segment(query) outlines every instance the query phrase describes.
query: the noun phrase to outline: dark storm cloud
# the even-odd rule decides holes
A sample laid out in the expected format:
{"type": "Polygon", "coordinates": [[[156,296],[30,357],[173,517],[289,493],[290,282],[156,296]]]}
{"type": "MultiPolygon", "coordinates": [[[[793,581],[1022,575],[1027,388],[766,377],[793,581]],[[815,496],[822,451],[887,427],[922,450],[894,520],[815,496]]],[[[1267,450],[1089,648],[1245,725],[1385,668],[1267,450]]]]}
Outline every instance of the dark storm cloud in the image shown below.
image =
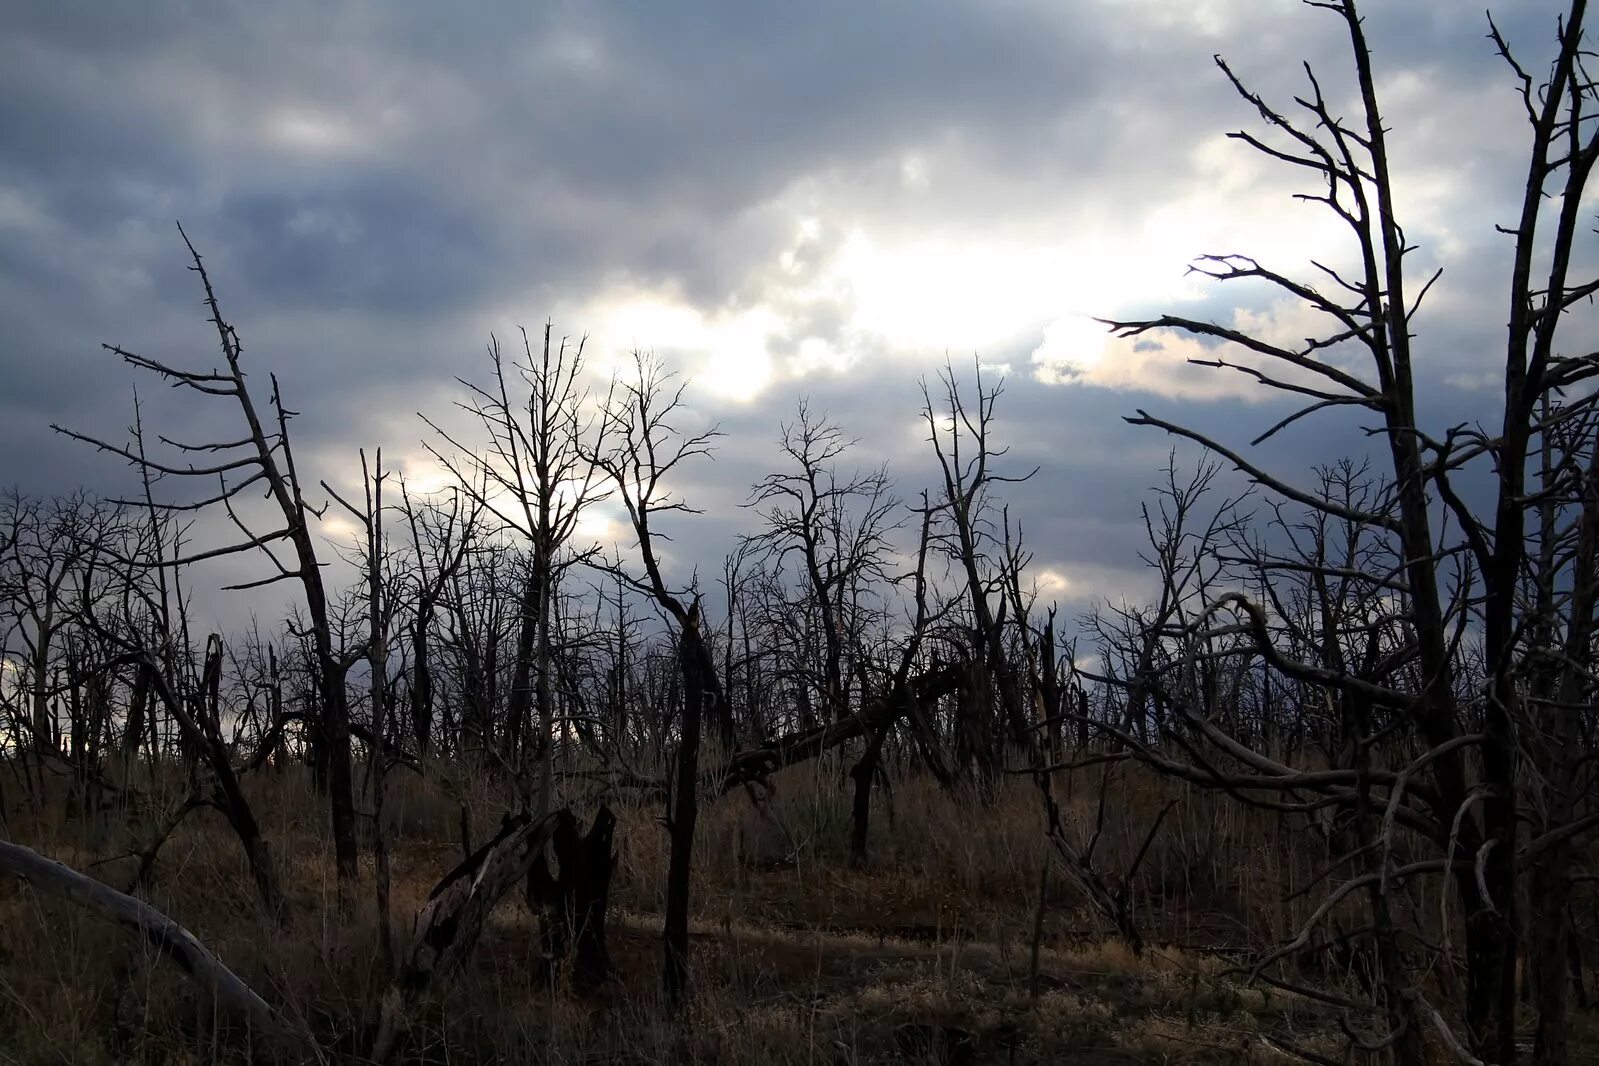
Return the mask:
{"type": "MultiPolygon", "coordinates": [[[[435,4],[11,5],[0,21],[0,455],[19,457],[0,477],[35,492],[117,483],[127,472],[48,433],[52,420],[119,437],[130,416],[129,378],[97,349],[107,339],[180,362],[208,366],[214,350],[171,220],[180,217],[207,256],[255,368],[278,371],[296,409],[301,454],[335,480],[362,444],[420,456],[415,409],[447,413],[455,375],[481,376],[486,335],[563,314],[557,326],[580,334],[633,293],[671,302],[706,318],[760,311],[769,380],[731,402],[693,348],[646,335],[602,336],[605,345],[653,344],[700,372],[694,402],[730,432],[716,458],[688,476],[703,534],[674,548],[707,572],[752,516],[737,506],[773,457],[777,423],[806,392],[856,437],[863,466],[889,461],[906,497],[933,478],[916,422],[918,381],[946,357],[1011,367],[1003,415],[1015,465],[1041,472],[1009,493],[1041,561],[1096,593],[1135,570],[1137,500],[1156,475],[1170,442],[1119,422],[1136,405],[1180,412],[1236,443],[1282,414],[1235,389],[1208,403],[1180,402],[1170,382],[1048,386],[1032,379],[1031,355],[1060,309],[1042,297],[948,346],[865,326],[873,293],[838,265],[859,232],[889,249],[927,237],[956,249],[1071,245],[1078,275],[1032,283],[1067,300],[1099,258],[1154,246],[1102,314],[1160,310],[1174,285],[1189,254],[1250,248],[1187,247],[1153,211],[1203,211],[1245,223],[1292,192],[1294,177],[1201,149],[1254,119],[1209,62],[1215,51],[1284,107],[1304,83],[1296,58],[1312,60],[1334,100],[1350,100],[1345,45],[1330,17],[1272,0],[1198,4],[1144,0],[1065,4],[1018,1],[992,4],[435,4]],[[790,370],[814,340],[836,348],[842,369],[790,370]],[[816,222],[816,236],[795,241],[800,218],[816,222]]],[[[1491,230],[1513,207],[1519,186],[1517,104],[1475,13],[1441,1],[1375,6],[1366,13],[1422,258],[1448,270],[1426,320],[1429,382],[1479,380],[1494,351],[1506,248],[1491,230]]],[[[1292,469],[1363,444],[1358,428],[1321,420],[1296,429],[1274,446],[1273,461],[1292,469]]],[[[1500,23],[1536,69],[1554,31],[1549,5],[1516,5],[1500,23]]],[[[1188,301],[1199,318],[1273,311],[1263,293],[1225,290],[1188,301]]],[[[1488,393],[1438,387],[1439,418],[1481,417],[1488,393]]],[[[187,420],[192,413],[148,383],[152,417],[187,420]]],[[[203,413],[196,436],[226,413],[203,413]]]]}
{"type": "Polygon", "coordinates": [[[357,307],[381,314],[426,316],[440,309],[459,305],[491,284],[504,254],[490,230],[491,220],[477,217],[455,205],[442,205],[434,212],[413,214],[408,207],[429,197],[423,187],[374,175],[356,175],[340,188],[317,189],[301,194],[258,190],[227,198],[220,207],[222,225],[218,236],[241,267],[237,281],[251,288],[259,300],[288,309],[303,307],[357,307]],[[421,262],[430,264],[425,275],[411,265],[421,262]]]}

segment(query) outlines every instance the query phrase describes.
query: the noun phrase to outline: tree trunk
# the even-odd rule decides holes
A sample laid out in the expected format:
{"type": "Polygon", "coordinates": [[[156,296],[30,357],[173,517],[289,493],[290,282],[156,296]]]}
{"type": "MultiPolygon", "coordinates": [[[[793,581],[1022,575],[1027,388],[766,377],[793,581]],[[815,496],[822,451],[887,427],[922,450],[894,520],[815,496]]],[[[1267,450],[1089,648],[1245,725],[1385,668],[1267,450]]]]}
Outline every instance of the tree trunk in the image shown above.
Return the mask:
{"type": "Polygon", "coordinates": [[[424,761],[430,752],[433,721],[434,690],[430,661],[427,629],[431,608],[431,604],[418,607],[418,617],[413,626],[413,665],[410,696],[412,728],[419,759],[424,761]]]}
{"type": "Polygon", "coordinates": [[[616,818],[609,808],[602,805],[587,833],[578,835],[576,818],[566,809],[557,814],[551,843],[560,874],[552,878],[542,855],[535,861],[528,880],[529,908],[544,903],[544,945],[552,979],[562,964],[569,961],[573,985],[582,991],[594,988],[610,976],[610,959],[605,935],[610,882],[614,866],[613,842],[616,818]]]}
{"type": "MultiPolygon", "coordinates": [[[[121,755],[124,765],[124,776],[129,772],[143,738],[150,699],[149,679],[143,670],[135,670],[132,682],[128,713],[121,745],[121,755]]],[[[156,753],[152,750],[151,755],[152,767],[156,753]]]]}
{"type": "Polygon", "coordinates": [[[699,628],[699,612],[696,604],[682,624],[679,648],[679,663],[684,689],[681,734],[674,777],[674,792],[669,825],[670,849],[663,935],[665,946],[664,986],[669,1003],[680,1007],[685,997],[689,963],[688,922],[690,899],[692,853],[698,808],[698,756],[706,685],[704,665],[706,654],[699,628]]]}
{"type": "Polygon", "coordinates": [[[1048,750],[1045,761],[1059,760],[1064,752],[1062,732],[1063,697],[1056,657],[1054,618],[1052,613],[1046,623],[1040,644],[1040,661],[1039,692],[1048,750]]]}
{"type": "Polygon", "coordinates": [[[851,867],[864,868],[867,864],[871,793],[873,781],[879,770],[882,747],[892,724],[888,723],[875,730],[870,736],[861,758],[851,770],[850,774],[854,781],[854,793],[852,806],[851,867]]]}
{"type": "MultiPolygon", "coordinates": [[[[518,603],[518,622],[517,639],[505,726],[502,738],[502,752],[511,765],[516,766],[522,749],[525,745],[524,739],[533,702],[532,684],[535,650],[542,643],[539,639],[543,599],[541,594],[540,563],[535,552],[532,571],[523,583],[518,603]]],[[[534,738],[536,746],[543,743],[542,738],[534,738]]]]}

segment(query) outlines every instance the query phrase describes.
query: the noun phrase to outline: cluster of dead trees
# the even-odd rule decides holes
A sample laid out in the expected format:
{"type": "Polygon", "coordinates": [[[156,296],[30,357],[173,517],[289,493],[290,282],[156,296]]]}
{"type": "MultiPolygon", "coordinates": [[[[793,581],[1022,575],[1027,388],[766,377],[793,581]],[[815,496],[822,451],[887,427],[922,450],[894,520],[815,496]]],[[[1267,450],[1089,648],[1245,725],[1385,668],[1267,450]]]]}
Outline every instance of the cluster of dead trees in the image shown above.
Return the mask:
{"type": "MultiPolygon", "coordinates": [[[[211,441],[146,430],[139,403],[126,440],[59,431],[132,466],[138,491],[119,499],[7,497],[0,518],[0,597],[7,658],[0,680],[1,748],[18,802],[46,803],[49,777],[68,776],[67,801],[83,815],[138,797],[159,770],[177,767],[190,785],[183,800],[155,813],[129,891],[151,876],[164,841],[192,810],[215,807],[235,832],[265,912],[279,913],[290,890],[248,799],[247,778],[303,762],[326,804],[342,909],[361,905],[360,846],[371,843],[381,952],[395,975],[373,1046],[379,1059],[395,1048],[409,996],[466,958],[488,912],[515,883],[547,914],[547,942],[586,983],[605,977],[604,903],[611,867],[609,813],[600,805],[586,834],[573,811],[620,789],[659,798],[671,844],[664,918],[664,992],[675,1003],[688,994],[693,843],[700,802],[741,790],[757,797],[780,767],[830,753],[853,793],[852,857],[867,862],[873,793],[885,783],[884,759],[923,761],[944,784],[992,795],[1007,764],[1039,749],[1031,672],[1059,679],[1052,629],[1041,653],[1027,620],[1026,557],[996,497],[1003,451],[992,442],[999,385],[946,372],[922,411],[944,482],[906,508],[884,470],[855,467],[844,431],[802,404],[779,436],[783,466],[749,488],[755,531],[741,539],[714,587],[671,570],[664,529],[692,522],[693,508],[675,492],[681,468],[710,454],[717,430],[685,431],[684,386],[644,355],[601,396],[588,391],[580,344],[523,335],[516,355],[491,345],[486,385],[461,381],[468,431],[426,420],[426,446],[454,483],[426,495],[363,450],[355,486],[303,479],[293,452],[289,410],[274,378],[261,401],[201,256],[188,245],[221,353],[216,366],[181,365],[108,345],[125,362],[223,409],[239,435],[211,441]],[[396,771],[430,775],[448,790],[468,774],[500,775],[522,799],[501,830],[439,885],[405,946],[393,943],[384,783],[396,771]],[[253,560],[261,572],[222,591],[281,586],[291,607],[280,626],[227,635],[200,630],[192,604],[196,568],[227,555],[253,560]],[[582,524],[603,506],[626,524],[618,544],[601,544],[582,524]],[[356,576],[341,588],[326,575],[338,554],[356,576]],[[332,514],[342,520],[343,537],[320,528],[332,514]]],[[[72,895],[157,936],[145,912],[80,880],[72,895]]],[[[38,881],[41,859],[7,853],[11,872],[38,881]]],[[[72,885],[65,870],[40,884],[72,885]]]]}
{"type": "Polygon", "coordinates": [[[1272,473],[1250,450],[1141,411],[1132,421],[1193,441],[1209,456],[1185,475],[1175,457],[1144,513],[1157,592],[1149,604],[1103,604],[1074,635],[1038,602],[1006,486],[1025,479],[996,440],[999,383],[946,371],[924,391],[922,413],[938,480],[905,504],[884,468],[860,465],[845,431],[803,405],[778,435],[783,465],[749,488],[751,528],[712,583],[684,571],[666,539],[695,521],[680,475],[716,447],[717,430],[695,427],[681,384],[645,355],[604,391],[592,391],[581,348],[546,329],[508,351],[493,343],[483,378],[460,383],[467,430],[426,419],[424,442],[452,484],[425,494],[363,452],[355,485],[302,481],[277,380],[258,393],[200,256],[189,247],[219,345],[218,361],[180,366],[115,346],[128,363],[227,411],[231,435],[201,442],[146,431],[137,412],[126,441],[61,431],[132,465],[137,489],[122,500],[8,498],[0,508],[0,752],[4,803],[41,802],[52,774],[84,812],[140,787],[141,767],[182,766],[193,789],[138,849],[146,878],[171,827],[197,805],[218,808],[237,835],[264,909],[282,906],[281,870],[249,807],[243,780],[303,760],[326,800],[344,907],[358,906],[362,837],[376,850],[374,896],[395,978],[375,1043],[382,1058],[402,1032],[406,998],[467,955],[489,909],[517,883],[548,910],[549,942],[586,983],[605,979],[604,910],[612,854],[604,794],[623,789],[658,798],[670,843],[663,981],[672,1002],[688,995],[694,832],[700,804],[745,789],[756,798],[780,767],[827,754],[853,797],[852,857],[868,862],[872,803],[887,761],[913,765],[982,802],[1009,772],[1034,778],[1060,869],[1136,950],[1143,943],[1128,887],[1161,824],[1156,818],[1131,869],[1106,873],[1058,807],[1052,782],[1089,763],[1130,760],[1305,826],[1326,840],[1320,902],[1296,936],[1257,952],[1247,973],[1342,1012],[1345,1057],[1282,1044],[1308,1061],[1422,1061],[1437,1047],[1464,1062],[1512,1063],[1530,1027],[1538,1062],[1568,1062],[1569,999],[1583,990],[1575,900],[1592,873],[1596,598],[1599,594],[1599,420],[1591,384],[1599,358],[1562,332],[1599,283],[1579,276],[1585,184],[1599,153],[1579,0],[1559,23],[1547,76],[1533,77],[1491,27],[1525,109],[1530,144],[1522,213],[1500,227],[1511,248],[1502,406],[1497,425],[1420,426],[1414,390],[1426,356],[1421,301],[1439,277],[1412,278],[1370,48],[1353,0],[1310,0],[1336,18],[1349,43],[1351,119],[1307,67],[1308,91],[1282,110],[1217,61],[1262,125],[1235,138],[1313,180],[1305,198],[1346,224],[1348,254],[1302,279],[1240,254],[1204,255],[1194,268],[1323,315],[1326,331],[1295,348],[1240,328],[1173,316],[1110,323],[1121,336],[1186,332],[1212,346],[1212,365],[1304,402],[1249,444],[1256,447],[1309,415],[1355,415],[1349,459],[1300,478],[1272,473]],[[450,779],[462,767],[514,782],[522,807],[437,888],[403,949],[390,946],[384,833],[357,834],[359,818],[380,826],[385,778],[400,771],[450,779]],[[228,554],[256,558],[262,574],[241,587],[283,583],[293,607],[280,628],[225,636],[200,630],[190,606],[197,565],[228,554]],[[343,551],[359,579],[337,589],[325,577],[330,554],[343,551]],[[330,506],[357,532],[341,541],[318,531],[330,506]],[[590,519],[618,515],[623,534],[602,541],[590,519]],[[574,810],[599,804],[586,834],[574,810]]]}

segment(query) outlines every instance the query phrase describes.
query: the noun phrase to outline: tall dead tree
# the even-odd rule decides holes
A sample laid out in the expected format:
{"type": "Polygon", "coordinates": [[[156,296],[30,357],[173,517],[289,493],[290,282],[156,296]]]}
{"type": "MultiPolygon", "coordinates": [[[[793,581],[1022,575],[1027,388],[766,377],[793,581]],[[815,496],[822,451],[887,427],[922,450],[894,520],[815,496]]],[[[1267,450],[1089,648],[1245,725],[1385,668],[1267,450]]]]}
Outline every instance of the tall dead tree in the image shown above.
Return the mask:
{"type": "Polygon", "coordinates": [[[316,764],[326,782],[340,891],[350,901],[358,874],[345,674],[348,666],[335,651],[329,621],[329,605],[310,521],[320,515],[305,502],[287,430],[293,413],[284,406],[275,376],[270,374],[271,391],[264,411],[247,384],[240,333],[224,319],[216,293],[202,258],[179,226],[179,230],[205,294],[205,303],[222,352],[223,367],[206,370],[183,369],[111,344],[104,347],[136,369],[154,373],[174,386],[200,395],[227,399],[236,404],[243,435],[235,439],[209,442],[165,441],[177,455],[166,462],[125,446],[53,425],[54,430],[124,459],[142,472],[216,484],[216,493],[180,503],[158,505],[170,513],[221,509],[240,536],[217,547],[159,559],[123,559],[128,566],[172,568],[240,553],[261,554],[272,564],[273,573],[264,578],[231,586],[227,590],[254,588],[282,581],[298,582],[302,594],[318,676],[320,705],[313,732],[316,764]],[[279,525],[265,533],[253,532],[233,505],[241,493],[252,488],[267,494],[279,525]],[[272,549],[280,542],[288,542],[294,556],[286,565],[272,549]]]}
{"type": "Polygon", "coordinates": [[[403,479],[401,483],[401,505],[411,537],[414,583],[411,628],[410,716],[413,740],[418,755],[424,759],[430,754],[434,724],[435,686],[430,637],[438,605],[481,533],[479,495],[450,492],[447,503],[413,502],[403,479]]]}
{"type": "Polygon", "coordinates": [[[437,426],[429,425],[467,460],[432,452],[459,479],[462,490],[530,545],[532,553],[520,591],[517,643],[505,725],[506,756],[519,762],[530,708],[536,713],[537,729],[532,748],[539,758],[538,817],[548,813],[552,805],[554,740],[552,599],[562,574],[594,554],[592,546],[568,552],[585,509],[605,496],[592,465],[583,460],[580,441],[590,428],[583,385],[583,342],[552,344],[552,326],[546,322],[540,351],[535,353],[525,330],[521,330],[524,362],[508,364],[496,339],[490,345],[493,381],[487,389],[462,380],[471,398],[461,405],[476,416],[489,436],[486,454],[473,455],[437,426]],[[513,402],[512,387],[517,381],[525,394],[513,402]]]}
{"type": "Polygon", "coordinates": [[[673,422],[684,414],[684,384],[674,381],[650,358],[636,352],[632,377],[614,384],[603,410],[598,442],[585,445],[584,458],[608,478],[630,521],[642,575],[616,566],[612,572],[638,592],[652,600],[677,631],[679,669],[684,697],[667,824],[671,840],[663,933],[665,948],[664,986],[669,1000],[679,1004],[686,994],[689,959],[688,924],[694,837],[697,819],[701,728],[705,712],[725,697],[704,635],[699,597],[669,583],[662,568],[658,544],[660,518],[675,513],[693,513],[693,509],[670,491],[667,480],[687,461],[707,454],[718,431],[712,428],[696,432],[678,431],[673,422]]]}
{"type": "MultiPolygon", "coordinates": [[[[1224,60],[1216,60],[1240,96],[1259,114],[1266,131],[1231,136],[1317,180],[1317,189],[1299,197],[1331,212],[1348,231],[1348,265],[1312,262],[1324,289],[1241,254],[1206,254],[1193,268],[1219,281],[1266,285],[1289,307],[1310,309],[1327,325],[1301,347],[1288,347],[1257,331],[1175,316],[1110,323],[1123,338],[1174,330],[1217,344],[1208,366],[1241,372],[1304,404],[1253,440],[1258,446],[1306,416],[1333,409],[1366,414],[1377,423],[1390,485],[1382,497],[1363,507],[1274,475],[1250,456],[1198,431],[1142,411],[1132,421],[1196,441],[1288,506],[1369,527],[1390,541],[1398,566],[1392,573],[1359,570],[1361,584],[1384,587],[1403,602],[1402,642],[1377,656],[1386,679],[1373,679],[1353,661],[1308,661],[1283,644],[1269,608],[1236,591],[1213,596],[1189,622],[1178,659],[1191,677],[1211,640],[1243,636],[1248,642],[1229,654],[1256,655],[1291,682],[1397,711],[1422,751],[1400,779],[1382,767],[1353,766],[1316,785],[1347,809],[1386,801],[1385,825],[1406,821],[1437,847],[1436,858],[1374,870],[1345,883],[1344,896],[1375,880],[1388,887],[1419,878],[1448,878],[1463,914],[1465,995],[1452,1012],[1476,1057],[1507,1063],[1517,1054],[1516,975],[1523,871],[1595,822],[1567,814],[1530,841],[1520,832],[1528,775],[1541,775],[1521,738],[1559,716],[1529,701],[1524,679],[1531,663],[1549,657],[1557,628],[1527,616],[1529,470],[1555,433],[1591,409],[1594,394],[1583,386],[1599,369],[1592,355],[1562,356],[1556,339],[1572,308],[1599,290],[1599,281],[1573,277],[1585,190],[1599,153],[1599,127],[1592,123],[1596,86],[1583,71],[1585,0],[1575,0],[1557,27],[1557,48],[1544,80],[1533,79],[1490,19],[1490,37],[1515,76],[1529,130],[1527,174],[1519,219],[1499,228],[1513,243],[1500,424],[1492,434],[1457,425],[1438,435],[1417,422],[1418,308],[1441,271],[1417,284],[1407,268],[1411,247],[1399,220],[1396,170],[1378,97],[1372,50],[1354,0],[1311,0],[1337,18],[1348,41],[1356,117],[1343,119],[1307,66],[1308,90],[1292,113],[1278,109],[1247,87],[1224,60]],[[1486,509],[1473,507],[1456,487],[1464,471],[1490,468],[1494,499],[1486,509]],[[1468,626],[1481,633],[1481,666],[1463,657],[1461,635],[1468,626]]],[[[1563,992],[1552,986],[1539,1006],[1539,1059],[1564,1062],[1563,992]]],[[[1536,907],[1554,931],[1531,945],[1542,954],[1559,951],[1569,888],[1556,878],[1544,880],[1536,907]]],[[[1391,1020],[1396,1030],[1442,1018],[1410,981],[1391,1020]]],[[[1303,786],[1307,777],[1256,752],[1236,751],[1254,767],[1250,781],[1276,775],[1278,788],[1303,786]]],[[[1579,488],[1567,488],[1560,499],[1580,545],[1587,517],[1579,488]]],[[[1335,562],[1303,563],[1330,580],[1341,576],[1335,562]]],[[[1215,727],[1191,713],[1184,722],[1199,731],[1215,727]]],[[[1589,610],[1578,598],[1562,609],[1589,610]]]]}
{"type": "MultiPolygon", "coordinates": [[[[919,734],[923,716],[919,695],[911,689],[912,671],[920,659],[926,634],[938,611],[929,602],[927,562],[933,513],[924,503],[920,511],[922,519],[914,570],[902,578],[911,585],[912,614],[908,631],[903,637],[898,665],[887,687],[886,701],[912,720],[912,729],[919,734]]],[[[861,757],[849,772],[855,784],[852,805],[851,863],[858,867],[867,863],[872,784],[879,773],[884,743],[899,720],[897,715],[864,727],[865,745],[861,757]]],[[[941,764],[928,752],[923,751],[930,767],[940,777],[941,764]]],[[[866,694],[863,690],[861,712],[867,711],[866,694]]]]}
{"type": "Polygon", "coordinates": [[[369,680],[369,734],[367,738],[367,793],[370,798],[374,866],[376,875],[374,885],[380,952],[385,971],[392,970],[394,961],[390,907],[390,866],[383,822],[383,806],[389,757],[387,742],[390,706],[389,665],[389,632],[394,609],[384,578],[386,551],[383,529],[383,486],[386,476],[380,447],[369,470],[365,449],[360,451],[363,504],[353,505],[324,480],[321,485],[357,521],[362,538],[360,561],[366,584],[367,631],[365,641],[369,680]]]}
{"type": "Polygon", "coordinates": [[[817,612],[822,638],[822,660],[818,665],[821,701],[830,721],[847,713],[847,675],[852,672],[847,658],[858,634],[859,593],[885,581],[884,562],[900,502],[893,496],[885,467],[870,471],[841,472],[837,465],[852,445],[837,425],[814,415],[802,400],[795,421],[781,426],[780,450],[792,467],[768,475],[753,487],[749,504],[759,508],[764,528],[755,541],[779,559],[796,556],[802,572],[801,602],[817,612]]]}
{"type": "Polygon", "coordinates": [[[922,415],[942,476],[933,542],[947,558],[963,590],[970,619],[968,681],[962,692],[959,728],[990,785],[1000,766],[1000,749],[1007,743],[1024,752],[1037,746],[1024,705],[1021,680],[1005,648],[1004,571],[993,560],[1000,544],[994,524],[997,486],[1029,480],[1037,469],[1020,476],[1002,474],[992,465],[1009,451],[993,440],[997,402],[1003,390],[1003,380],[986,385],[980,364],[975,371],[975,395],[963,389],[951,365],[940,372],[941,394],[936,402],[924,382],[922,415]],[[999,704],[997,715],[992,708],[996,696],[999,704]],[[996,727],[1003,741],[992,737],[996,727]]]}

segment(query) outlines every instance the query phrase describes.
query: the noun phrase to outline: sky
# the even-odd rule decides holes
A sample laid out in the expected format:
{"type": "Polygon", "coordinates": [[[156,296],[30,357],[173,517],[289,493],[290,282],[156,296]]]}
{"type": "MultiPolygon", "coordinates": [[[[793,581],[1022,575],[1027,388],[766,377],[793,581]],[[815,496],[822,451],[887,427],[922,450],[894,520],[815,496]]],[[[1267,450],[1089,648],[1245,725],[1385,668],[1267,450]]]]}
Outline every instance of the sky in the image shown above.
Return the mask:
{"type": "MultiPolygon", "coordinates": [[[[843,427],[863,468],[887,462],[901,496],[913,497],[934,478],[917,385],[946,363],[1006,380],[998,415],[1012,470],[1040,472],[1006,494],[1025,527],[1043,593],[1070,612],[1142,589],[1139,509],[1173,442],[1120,419],[1142,407],[1244,446],[1286,409],[1247,378],[1191,366],[1192,341],[1113,342],[1092,319],[1171,312],[1299,340],[1319,324],[1263,289],[1203,284],[1184,269],[1197,254],[1244,252],[1290,275],[1349,258],[1349,245],[1325,212],[1291,197],[1314,187],[1225,134],[1261,124],[1213,64],[1215,53],[1282,108],[1304,89],[1308,60],[1338,111],[1355,115],[1347,40],[1334,16],[1285,0],[998,0],[991,3],[345,3],[51,3],[7,3],[0,20],[0,482],[32,493],[129,490],[129,469],[51,432],[51,422],[124,441],[137,377],[99,348],[110,341],[176,364],[207,368],[218,358],[174,220],[201,250],[259,384],[275,372],[293,409],[297,458],[309,482],[354,483],[358,448],[379,446],[416,486],[440,483],[418,411],[450,423],[461,377],[483,379],[487,340],[553,320],[557,334],[584,335],[594,387],[635,348],[649,350],[688,377],[689,422],[723,429],[714,457],[685,471],[676,489],[705,513],[676,520],[671,564],[710,576],[755,516],[740,505],[774,461],[778,427],[804,398],[843,427]]],[[[1514,219],[1528,138],[1510,76],[1491,48],[1482,11],[1458,0],[1365,3],[1415,281],[1445,271],[1417,322],[1422,416],[1436,426],[1492,416],[1511,245],[1493,226],[1514,219]]],[[[1367,446],[1357,423],[1331,416],[1301,424],[1255,452],[1267,467],[1291,473],[1367,446]]],[[[1544,69],[1559,4],[1506,0],[1494,14],[1529,69],[1544,69]]],[[[229,422],[148,380],[138,381],[150,422],[200,438],[229,422]]],[[[198,584],[261,576],[258,562],[211,566],[198,584]]],[[[207,599],[224,616],[259,601],[207,599]]]]}

